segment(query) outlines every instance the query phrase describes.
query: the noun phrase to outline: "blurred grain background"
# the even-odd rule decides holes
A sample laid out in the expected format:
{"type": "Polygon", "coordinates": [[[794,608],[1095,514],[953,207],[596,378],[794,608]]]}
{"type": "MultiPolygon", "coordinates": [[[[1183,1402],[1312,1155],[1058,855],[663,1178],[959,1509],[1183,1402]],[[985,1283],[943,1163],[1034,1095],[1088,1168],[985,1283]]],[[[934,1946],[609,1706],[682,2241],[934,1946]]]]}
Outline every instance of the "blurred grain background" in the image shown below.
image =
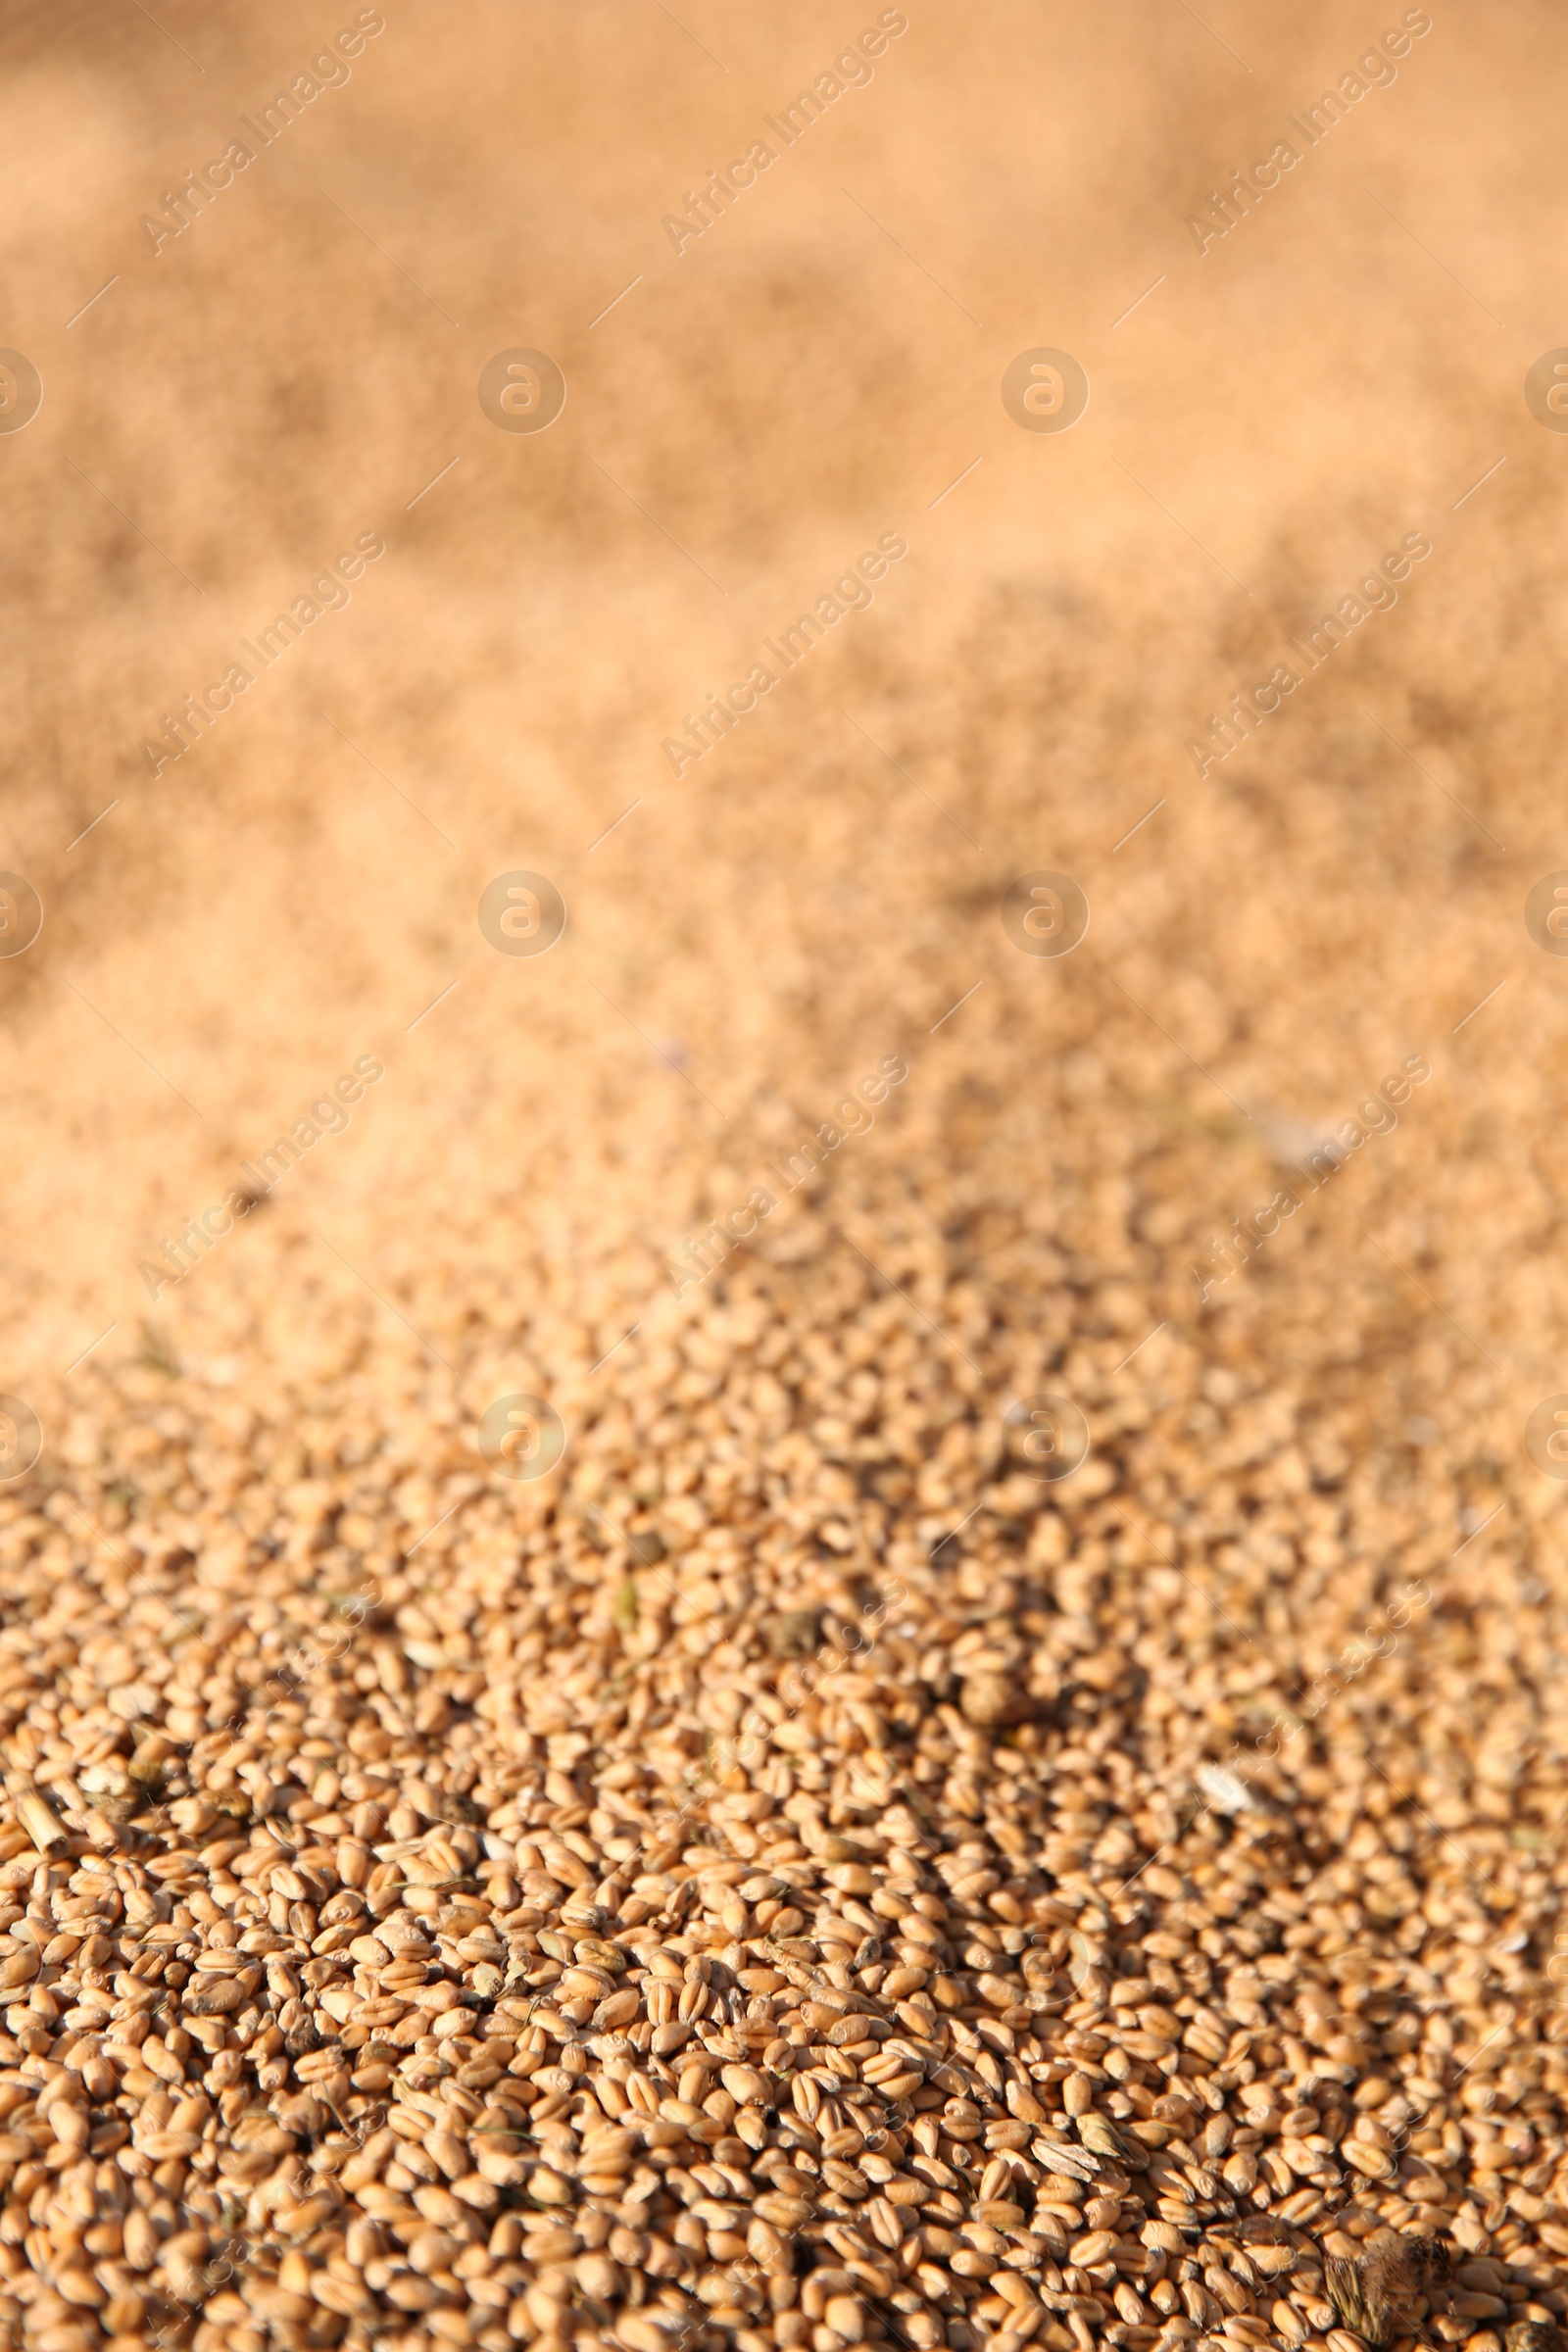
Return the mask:
{"type": "Polygon", "coordinates": [[[430,1413],[467,1412],[505,1367],[568,1387],[620,1332],[711,1314],[723,1283],[672,1297],[664,1261],[883,1054],[906,1054],[909,1082],[765,1249],[830,1259],[847,1229],[944,1324],[1052,1263],[1113,1360],[1163,1320],[1121,1393],[1227,1363],[1404,1477],[1415,1446],[1434,1520],[1555,1501],[1519,1451],[1524,1412],[1563,1379],[1557,1130],[1568,973],[1527,938],[1524,893],[1568,857],[1557,683],[1568,445],[1526,413],[1525,370],[1561,338],[1568,209],[1552,160],[1568,76],[1555,11],[1452,9],[1243,226],[1199,258],[1183,218],[1362,55],[1385,22],[1357,2],[1293,14],[1247,0],[973,11],[911,4],[908,31],[715,228],[675,257],[660,221],[876,17],[808,0],[777,24],[718,0],[522,10],[387,0],[385,31],[197,223],[154,257],[137,220],[300,71],[352,8],[93,4],[12,11],[0,35],[1,337],[42,371],[42,413],[0,446],[4,502],[3,858],[44,895],[42,940],[0,971],[6,1065],[5,1373],[62,1444],[100,1371],[149,1351],[194,1380],[277,1395],[366,1357],[405,1363],[430,1413]],[[1187,1267],[1280,1182],[1275,1158],[1418,1051],[1435,1077],[1258,1260],[1200,1309],[1187,1267]],[[1264,733],[1200,781],[1182,747],[1408,530],[1436,552],[1264,733]],[[886,530],[911,553],[731,740],[674,780],[660,743],[886,530]],[[385,1082],[208,1261],[153,1303],[136,1269],[362,1054],[385,1059],[385,1082]],[[361,532],[389,552],[196,749],[152,779],[139,743],[361,532]],[[1074,872],[1095,909],[1085,946],[1059,965],[1017,956],[996,915],[1006,882],[1036,865],[1074,872]],[[496,956],[474,922],[484,883],[514,864],[556,877],[571,908],[566,940],[537,963],[496,956]],[[1006,362],[1038,343],[1070,349],[1094,385],[1088,416],[1060,438],[1018,431],[998,397],[1006,362]],[[474,397],[484,361],[513,344],[555,356],[570,397],[549,433],[502,435],[474,397]]]}

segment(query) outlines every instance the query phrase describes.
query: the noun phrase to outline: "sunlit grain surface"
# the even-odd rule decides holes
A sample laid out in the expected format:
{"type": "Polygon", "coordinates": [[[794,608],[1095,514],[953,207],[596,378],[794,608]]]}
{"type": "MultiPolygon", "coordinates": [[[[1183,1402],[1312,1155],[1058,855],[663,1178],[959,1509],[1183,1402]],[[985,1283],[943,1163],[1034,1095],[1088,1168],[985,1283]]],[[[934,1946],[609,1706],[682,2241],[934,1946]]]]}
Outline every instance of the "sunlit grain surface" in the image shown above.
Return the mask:
{"type": "Polygon", "coordinates": [[[1455,2276],[1387,2320],[1482,2352],[1564,2307],[1554,1959],[1561,1805],[1558,1203],[1561,499],[1562,42],[1554,14],[1186,6],[868,12],[861,18],[692,6],[256,11],[163,3],[17,9],[0,34],[1,344],[1,441],[6,874],[0,974],[7,1068],[3,1538],[0,2328],[29,2345],[503,2344],[1050,2346],[1353,2338],[1322,2271],[1385,2230],[1440,2234],[1455,2276]],[[1091,394],[1070,431],[1022,430],[1003,380],[1034,351],[1069,354],[1091,394]],[[499,430],[480,378],[511,351],[547,354],[567,394],[547,431],[499,430]],[[515,872],[545,877],[566,909],[548,955],[498,953],[482,895],[515,872]],[[1021,953],[1009,888],[1065,874],[1090,915],[1070,955],[1021,953]],[[775,156],[698,236],[666,221],[759,140],[775,156]],[[174,196],[237,139],[253,158],[181,225],[174,196]],[[716,742],[695,723],[760,663],[777,680],[716,742]],[[787,144],[780,115],[822,76],[846,86],[787,144]],[[186,706],[238,664],[247,688],[199,729],[186,706]]]}

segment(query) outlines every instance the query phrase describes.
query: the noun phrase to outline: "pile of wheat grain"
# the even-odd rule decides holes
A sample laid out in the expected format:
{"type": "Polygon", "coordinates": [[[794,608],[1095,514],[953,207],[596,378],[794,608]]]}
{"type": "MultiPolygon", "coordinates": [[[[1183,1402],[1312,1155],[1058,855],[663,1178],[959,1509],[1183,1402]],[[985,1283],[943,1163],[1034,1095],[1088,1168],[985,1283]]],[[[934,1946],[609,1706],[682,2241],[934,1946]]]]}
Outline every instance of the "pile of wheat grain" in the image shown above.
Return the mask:
{"type": "Polygon", "coordinates": [[[834,2352],[860,2341],[970,2347],[1315,2343],[1353,2352],[1324,2272],[1389,2232],[1440,2236],[1457,2275],[1431,2295],[1438,2338],[1496,2352],[1504,2326],[1568,2309],[1568,2211],[1556,2201],[1568,2062],[1548,1979],[1556,1905],[1543,1851],[1562,1788],[1521,1682],[1512,1707],[1472,1719],[1490,1576],[1429,1584],[1413,1517],[1399,1566],[1371,1571],[1357,1552],[1372,1507],[1329,1447],[1294,1438],[1272,1398],[1172,1350],[1131,1420],[1073,1479],[1043,1485],[1001,1406],[1025,1364],[952,1293],[941,1327],[869,1275],[756,1260],[624,1373],[553,1476],[530,1487],[491,1476],[463,1424],[411,1438],[421,1371],[366,1349],[283,1396],[266,1376],[219,1390],[160,1360],[101,1374],[69,1469],[0,1504],[0,1686],[9,1794],[0,1838],[0,2331],[42,2352],[455,2345],[834,2352]],[[1295,1623],[1262,1565],[1295,1525],[1309,1600],[1295,1623]],[[1237,1626],[1250,1590],[1268,1640],[1237,1626]]]}

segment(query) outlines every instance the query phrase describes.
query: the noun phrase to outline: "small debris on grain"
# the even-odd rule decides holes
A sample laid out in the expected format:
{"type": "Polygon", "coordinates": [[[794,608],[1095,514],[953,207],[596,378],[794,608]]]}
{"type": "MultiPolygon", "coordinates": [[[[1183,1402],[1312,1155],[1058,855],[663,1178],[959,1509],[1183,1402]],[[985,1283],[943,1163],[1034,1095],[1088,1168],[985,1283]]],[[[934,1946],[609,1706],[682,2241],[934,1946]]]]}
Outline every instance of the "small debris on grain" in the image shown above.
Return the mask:
{"type": "Polygon", "coordinates": [[[812,1655],[820,1643],[820,1613],[815,1609],[797,1608],[772,1614],[764,1621],[763,1632],[768,1649],[774,1657],[781,1659],[801,1659],[812,1655]]]}
{"type": "Polygon", "coordinates": [[[1431,2236],[1402,2238],[1392,2234],[1371,2244],[1361,2256],[1348,2260],[1329,2254],[1324,2265],[1325,2289],[1345,2326],[1370,2345],[1383,2347],[1414,2328],[1416,2304],[1449,2277],[1450,2258],[1440,2240],[1431,2236]]]}

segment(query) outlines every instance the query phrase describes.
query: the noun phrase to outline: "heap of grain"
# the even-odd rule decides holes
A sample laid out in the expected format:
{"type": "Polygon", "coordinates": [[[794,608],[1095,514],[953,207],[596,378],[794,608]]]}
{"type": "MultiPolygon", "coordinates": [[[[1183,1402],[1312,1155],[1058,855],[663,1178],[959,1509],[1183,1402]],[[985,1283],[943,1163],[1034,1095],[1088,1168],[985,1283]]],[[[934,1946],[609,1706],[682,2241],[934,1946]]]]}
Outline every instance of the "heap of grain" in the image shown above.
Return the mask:
{"type": "MultiPolygon", "coordinates": [[[[828,2352],[883,2338],[926,2348],[1318,2342],[1348,2352],[1342,2267],[1399,2238],[1439,2237],[1455,2270],[1423,2324],[1478,2352],[1567,2308],[1568,2219],[1556,2199],[1567,2070],[1545,1969],[1555,1914],[1535,1826],[1557,1801],[1545,1764],[1462,1801],[1423,1781],[1421,1711],[1470,1687],[1466,1628],[1485,1587],[1385,1580],[1383,1619],[1425,1639],[1344,1678],[1321,1733],[1265,1689],[1263,1716],[1220,1704],[1224,1615],[1159,1561],[1177,1514],[1135,1536],[1109,1471],[1026,1496],[1003,1420],[938,1392],[882,1455],[883,1504],[843,1503],[807,1539],[756,1479],[707,1510],[653,1440],[632,1478],[626,1430],[606,1417],[547,1494],[486,1483],[459,1436],[433,1481],[369,1445],[332,1383],[272,1423],[156,1367],[104,1375],[99,1459],[3,1507],[0,1707],[11,1764],[0,1846],[0,2332],[47,2352],[455,2345],[828,2352]],[[898,1466],[967,1426],[985,1511],[959,1544],[932,1544],[931,1482],[898,1466]],[[1404,1729],[1372,1762],[1370,1716],[1404,1729]]],[[[798,1276],[762,1267],[688,1340],[742,1425],[786,1325],[819,1318],[798,1276]]],[[[1367,1618],[1362,1573],[1342,1565],[1321,1586],[1313,1628],[1276,1636],[1288,1690],[1316,1642],[1367,1618]]],[[[902,1304],[845,1298],[840,1346],[890,1367],[921,1352],[902,1304]]],[[[1174,1358],[1155,1413],[1176,1426],[1193,1405],[1174,1358]]],[[[762,1469],[792,1446],[787,1413],[757,1444],[762,1469]]],[[[662,1389],[694,1376],[674,1349],[650,1363],[662,1389]]]]}

